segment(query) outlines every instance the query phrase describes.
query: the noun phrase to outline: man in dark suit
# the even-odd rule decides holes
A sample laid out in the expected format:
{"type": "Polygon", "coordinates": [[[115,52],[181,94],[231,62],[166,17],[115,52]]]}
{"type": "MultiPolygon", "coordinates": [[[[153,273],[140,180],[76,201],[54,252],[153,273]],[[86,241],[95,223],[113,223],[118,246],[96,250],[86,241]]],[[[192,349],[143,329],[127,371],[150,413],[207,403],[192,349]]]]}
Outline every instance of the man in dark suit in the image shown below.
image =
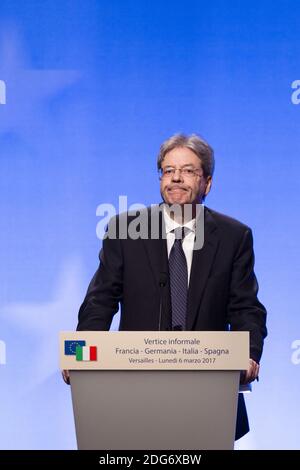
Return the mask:
{"type": "MultiPolygon", "coordinates": [[[[158,169],[160,173],[160,189],[164,203],[134,214],[124,213],[110,221],[100,256],[100,265],[90,284],[87,294],[79,312],[78,330],[109,330],[113,316],[121,305],[120,330],[221,330],[250,331],[250,364],[241,379],[242,383],[249,383],[258,377],[259,363],[266,334],[266,310],[257,298],[258,284],[253,270],[254,264],[253,244],[251,229],[238,221],[204,207],[202,203],[211,188],[214,165],[213,149],[197,135],[187,136],[180,134],[172,137],[162,144],[158,158],[158,169]],[[140,230],[140,236],[132,236],[132,227],[140,230]],[[153,230],[157,223],[157,233],[153,230]]],[[[239,394],[239,400],[236,439],[244,435],[249,429],[243,396],[239,394]]]]}

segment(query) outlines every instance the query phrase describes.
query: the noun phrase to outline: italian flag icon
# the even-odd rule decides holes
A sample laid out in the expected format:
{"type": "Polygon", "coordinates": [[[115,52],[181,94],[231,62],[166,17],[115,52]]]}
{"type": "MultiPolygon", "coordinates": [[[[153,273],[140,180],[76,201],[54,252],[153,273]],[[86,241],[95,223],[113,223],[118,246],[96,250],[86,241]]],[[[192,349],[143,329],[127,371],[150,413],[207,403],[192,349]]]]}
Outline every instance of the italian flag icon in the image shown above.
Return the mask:
{"type": "Polygon", "coordinates": [[[97,361],[97,347],[95,346],[83,346],[77,345],[76,348],[76,361],[97,361]]]}

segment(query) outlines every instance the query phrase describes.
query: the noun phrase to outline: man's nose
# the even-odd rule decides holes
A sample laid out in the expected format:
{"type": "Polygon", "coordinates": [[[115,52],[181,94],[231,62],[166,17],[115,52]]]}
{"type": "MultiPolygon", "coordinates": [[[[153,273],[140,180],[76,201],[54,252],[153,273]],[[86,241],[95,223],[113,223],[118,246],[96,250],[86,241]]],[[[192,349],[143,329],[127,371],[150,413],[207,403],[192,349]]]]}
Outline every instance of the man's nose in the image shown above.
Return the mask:
{"type": "Polygon", "coordinates": [[[180,169],[175,169],[173,174],[172,179],[174,181],[180,181],[182,180],[182,176],[181,171],[180,169]]]}

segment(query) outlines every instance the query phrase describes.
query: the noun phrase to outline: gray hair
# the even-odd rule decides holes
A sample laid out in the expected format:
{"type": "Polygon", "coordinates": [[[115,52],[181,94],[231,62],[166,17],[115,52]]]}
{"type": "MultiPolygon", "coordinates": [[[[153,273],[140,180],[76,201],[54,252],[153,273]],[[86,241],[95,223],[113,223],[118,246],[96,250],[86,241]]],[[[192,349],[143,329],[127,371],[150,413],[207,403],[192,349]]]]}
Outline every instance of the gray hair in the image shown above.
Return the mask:
{"type": "Polygon", "coordinates": [[[195,134],[189,136],[182,134],[176,134],[171,137],[162,143],[158,156],[157,163],[157,167],[159,171],[161,169],[161,165],[167,153],[176,148],[185,147],[193,151],[198,157],[200,159],[203,171],[205,177],[213,175],[215,164],[214,156],[214,152],[212,148],[206,141],[195,134]]]}

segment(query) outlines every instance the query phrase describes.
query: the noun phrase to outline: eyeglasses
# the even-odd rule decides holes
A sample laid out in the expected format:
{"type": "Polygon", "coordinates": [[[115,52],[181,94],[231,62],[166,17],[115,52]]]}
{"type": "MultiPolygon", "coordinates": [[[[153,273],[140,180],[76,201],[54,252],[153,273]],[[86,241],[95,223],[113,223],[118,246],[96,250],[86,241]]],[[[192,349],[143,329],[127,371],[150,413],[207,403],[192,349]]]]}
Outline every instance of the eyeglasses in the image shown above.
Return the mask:
{"type": "Polygon", "coordinates": [[[198,173],[202,170],[188,167],[178,168],[170,167],[160,168],[160,178],[173,178],[177,170],[178,172],[179,170],[181,176],[189,178],[193,178],[197,176],[203,176],[203,173],[198,173]]]}

